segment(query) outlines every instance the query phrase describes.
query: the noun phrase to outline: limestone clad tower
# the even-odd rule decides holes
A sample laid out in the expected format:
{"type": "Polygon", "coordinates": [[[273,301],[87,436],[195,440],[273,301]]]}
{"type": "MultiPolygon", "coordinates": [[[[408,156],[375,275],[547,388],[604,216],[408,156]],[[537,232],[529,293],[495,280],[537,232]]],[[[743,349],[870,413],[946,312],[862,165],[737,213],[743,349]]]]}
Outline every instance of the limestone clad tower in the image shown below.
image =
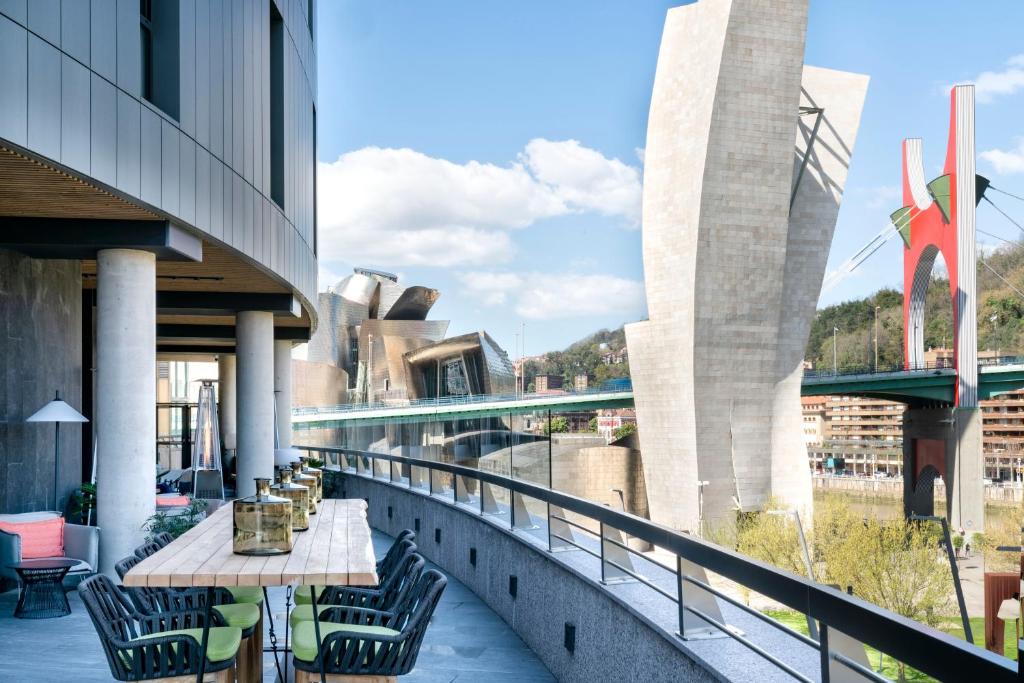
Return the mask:
{"type": "Polygon", "coordinates": [[[667,12],[648,121],[643,194],[643,252],[649,319],[626,327],[639,431],[652,520],[683,529],[697,529],[701,519],[721,519],[736,508],[757,509],[773,495],[796,509],[810,511],[811,495],[799,397],[803,356],[821,285],[867,86],[867,76],[803,66],[808,0],[702,0],[667,12]]]}

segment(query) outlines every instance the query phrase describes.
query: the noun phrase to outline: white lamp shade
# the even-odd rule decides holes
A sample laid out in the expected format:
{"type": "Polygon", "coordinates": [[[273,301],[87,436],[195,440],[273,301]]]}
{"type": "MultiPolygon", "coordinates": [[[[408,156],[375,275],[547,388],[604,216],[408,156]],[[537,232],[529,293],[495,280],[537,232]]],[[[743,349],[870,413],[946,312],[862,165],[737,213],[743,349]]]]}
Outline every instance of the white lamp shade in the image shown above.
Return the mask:
{"type": "Polygon", "coordinates": [[[1004,599],[999,608],[997,615],[998,618],[1004,621],[1010,621],[1019,619],[1021,615],[1020,606],[1020,602],[1011,598],[1004,599]]]}
{"type": "Polygon", "coordinates": [[[90,421],[82,415],[68,404],[59,398],[51,401],[46,404],[26,420],[28,422],[41,422],[45,423],[64,422],[75,422],[82,423],[90,421]]]}
{"type": "Polygon", "coordinates": [[[276,467],[290,467],[292,463],[298,461],[302,455],[302,453],[299,449],[293,448],[285,448],[281,449],[276,449],[274,455],[274,463],[276,467]]]}

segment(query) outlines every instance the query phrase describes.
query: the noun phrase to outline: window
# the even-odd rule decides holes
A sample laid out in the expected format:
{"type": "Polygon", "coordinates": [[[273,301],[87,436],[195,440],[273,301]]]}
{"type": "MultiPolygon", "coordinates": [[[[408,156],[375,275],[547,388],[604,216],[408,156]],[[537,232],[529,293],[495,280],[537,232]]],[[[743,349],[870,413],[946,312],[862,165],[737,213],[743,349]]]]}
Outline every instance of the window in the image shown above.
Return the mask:
{"type": "Polygon", "coordinates": [[[284,27],[282,18],[272,1],[270,7],[270,117],[271,185],[270,189],[271,197],[283,210],[285,204],[284,189],[284,27]]]}
{"type": "Polygon", "coordinates": [[[179,117],[179,78],[180,74],[179,51],[179,0],[140,0],[140,35],[141,95],[148,101],[175,119],[179,117]]]}

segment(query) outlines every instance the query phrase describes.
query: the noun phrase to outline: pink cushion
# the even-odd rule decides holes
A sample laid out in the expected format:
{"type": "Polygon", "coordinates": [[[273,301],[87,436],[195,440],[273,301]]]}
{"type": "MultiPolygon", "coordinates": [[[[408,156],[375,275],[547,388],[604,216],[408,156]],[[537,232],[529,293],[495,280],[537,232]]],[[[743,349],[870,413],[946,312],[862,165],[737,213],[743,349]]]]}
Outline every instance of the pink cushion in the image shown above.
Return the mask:
{"type": "Polygon", "coordinates": [[[165,507],[188,506],[190,502],[187,496],[158,495],[156,498],[156,505],[159,507],[165,507]]]}
{"type": "Polygon", "coordinates": [[[50,519],[20,523],[0,522],[0,530],[20,536],[21,540],[23,560],[44,558],[63,557],[64,553],[63,533],[65,521],[63,517],[55,517],[50,519]]]}

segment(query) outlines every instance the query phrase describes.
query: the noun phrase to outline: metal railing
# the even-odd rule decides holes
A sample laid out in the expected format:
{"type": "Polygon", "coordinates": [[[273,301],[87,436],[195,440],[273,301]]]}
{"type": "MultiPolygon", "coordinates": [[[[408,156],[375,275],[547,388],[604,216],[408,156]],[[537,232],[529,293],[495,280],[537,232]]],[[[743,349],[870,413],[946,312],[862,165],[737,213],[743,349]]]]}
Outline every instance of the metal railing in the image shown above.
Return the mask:
{"type": "Polygon", "coordinates": [[[443,407],[546,399],[597,396],[620,393],[627,393],[632,391],[631,381],[625,380],[579,391],[571,390],[560,390],[556,392],[540,393],[487,394],[414,399],[393,399],[368,402],[309,407],[294,407],[292,413],[294,416],[357,412],[398,408],[443,407]]]}
{"type": "MultiPolygon", "coordinates": [[[[891,374],[908,372],[954,370],[955,366],[953,359],[940,359],[917,364],[907,365],[900,363],[880,365],[876,367],[870,364],[855,364],[845,365],[834,368],[804,369],[804,378],[824,378],[853,375],[891,374]]],[[[1024,356],[1013,355],[978,359],[978,367],[984,367],[1024,364],[1024,356]]]]}
{"type": "Polygon", "coordinates": [[[602,583],[626,578],[637,581],[677,606],[679,635],[693,628],[693,617],[730,637],[801,682],[811,679],[706,611],[684,586],[691,585],[774,627],[820,653],[821,682],[828,683],[830,662],[835,662],[875,681],[887,680],[829,646],[829,629],[834,629],[939,680],[975,680],[995,683],[1017,681],[1017,667],[1015,662],[836,590],[634,515],[540,485],[468,467],[402,456],[347,449],[298,445],[300,449],[320,455],[326,466],[335,465],[340,471],[433,495],[448,493],[446,487],[437,488],[435,473],[452,475],[451,498],[443,500],[468,512],[474,502],[467,493],[466,481],[476,481],[479,501],[473,512],[482,516],[498,511],[487,486],[508,491],[509,526],[514,532],[533,525],[516,517],[516,496],[534,499],[546,505],[548,551],[574,548],[600,560],[602,583]],[[703,569],[724,577],[818,622],[818,640],[799,633],[718,590],[702,579],[703,569]],[[675,568],[657,565],[675,577],[675,591],[665,590],[634,570],[629,558],[651,559],[629,545],[631,539],[668,551],[675,556],[675,568]],[[596,543],[585,543],[574,539],[568,529],[581,531],[596,538],[596,543]],[[567,512],[597,523],[598,532],[569,518],[567,512]],[[402,476],[401,466],[409,466],[409,478],[402,476]],[[424,483],[415,468],[428,472],[424,483]],[[387,463],[384,468],[378,468],[378,460],[387,463]]]}

